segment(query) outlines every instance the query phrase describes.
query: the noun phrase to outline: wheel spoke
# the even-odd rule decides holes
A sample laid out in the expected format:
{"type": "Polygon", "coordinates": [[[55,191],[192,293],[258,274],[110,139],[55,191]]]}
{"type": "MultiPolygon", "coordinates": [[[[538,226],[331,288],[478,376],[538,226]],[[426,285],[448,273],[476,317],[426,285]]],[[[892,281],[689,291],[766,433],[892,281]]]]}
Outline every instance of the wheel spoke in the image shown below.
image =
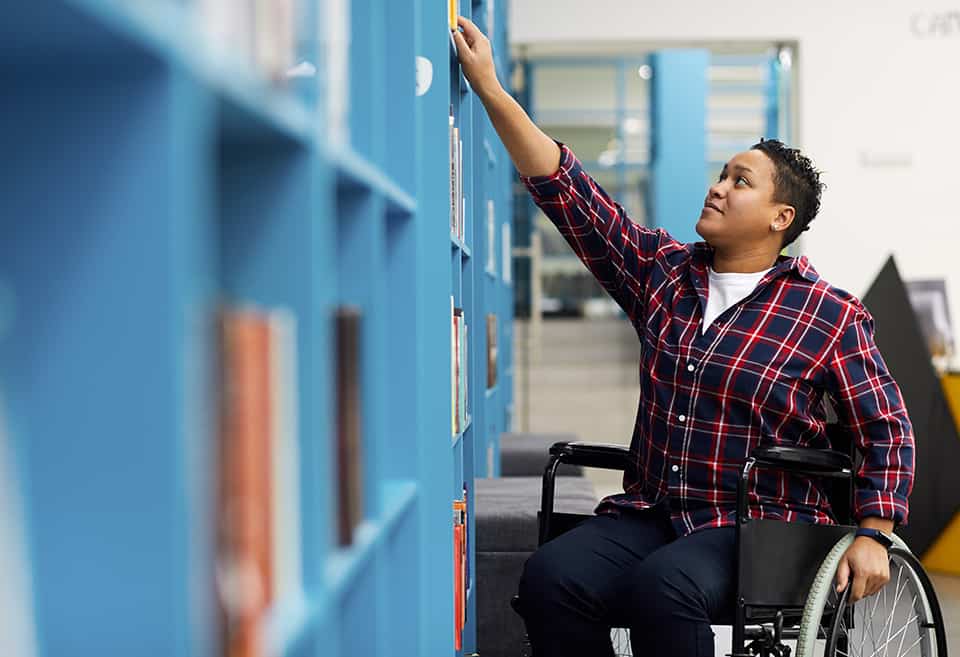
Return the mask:
{"type": "MultiPolygon", "coordinates": [[[[890,609],[890,613],[885,624],[887,631],[887,641],[884,645],[884,657],[887,657],[887,653],[890,640],[890,632],[892,628],[894,616],[903,591],[906,587],[906,581],[904,581],[904,586],[902,590],[900,586],[903,573],[903,567],[899,566],[897,574],[896,587],[896,593],[894,601],[890,609]]],[[[882,590],[884,594],[886,604],[886,585],[882,590]]]]}

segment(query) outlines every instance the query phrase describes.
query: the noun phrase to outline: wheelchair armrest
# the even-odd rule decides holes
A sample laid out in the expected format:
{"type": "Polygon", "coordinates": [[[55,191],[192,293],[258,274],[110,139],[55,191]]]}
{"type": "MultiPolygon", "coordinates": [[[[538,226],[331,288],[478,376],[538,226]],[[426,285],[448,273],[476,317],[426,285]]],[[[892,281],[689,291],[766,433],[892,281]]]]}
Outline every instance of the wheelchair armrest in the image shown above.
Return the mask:
{"type": "Polygon", "coordinates": [[[589,467],[616,470],[626,470],[629,460],[629,450],[626,446],[611,444],[576,442],[559,442],[550,447],[549,453],[560,462],[589,467]]]}
{"type": "Polygon", "coordinates": [[[780,446],[756,447],[751,453],[751,458],[756,460],[757,465],[773,467],[785,470],[796,471],[823,476],[850,476],[853,466],[850,457],[842,452],[826,449],[816,449],[780,446]]]}

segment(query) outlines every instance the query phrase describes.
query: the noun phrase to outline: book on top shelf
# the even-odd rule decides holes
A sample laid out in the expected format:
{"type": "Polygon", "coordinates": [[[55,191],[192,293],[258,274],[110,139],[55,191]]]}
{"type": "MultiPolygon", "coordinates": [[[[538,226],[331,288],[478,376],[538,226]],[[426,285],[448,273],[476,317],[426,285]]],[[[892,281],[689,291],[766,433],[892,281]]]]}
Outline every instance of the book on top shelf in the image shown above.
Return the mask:
{"type": "Polygon", "coordinates": [[[459,227],[459,205],[458,196],[459,184],[458,179],[459,175],[458,170],[459,163],[458,158],[457,146],[459,139],[458,133],[453,112],[453,107],[451,106],[449,118],[449,151],[450,173],[450,226],[451,234],[459,238],[460,234],[459,227]]]}
{"type": "Polygon", "coordinates": [[[294,0],[253,0],[254,32],[254,60],[257,67],[264,76],[276,85],[285,85],[287,80],[286,73],[292,67],[295,51],[294,0]]]}
{"type": "Polygon", "coordinates": [[[337,428],[336,455],[338,487],[337,537],[340,547],[352,544],[354,531],[363,519],[363,472],[361,379],[360,372],[362,365],[360,346],[362,338],[362,322],[361,311],[354,307],[339,307],[335,315],[336,357],[336,424],[337,428]]]}
{"type": "Polygon", "coordinates": [[[320,76],[323,87],[320,91],[320,96],[326,99],[326,136],[333,146],[344,146],[349,143],[350,83],[351,16],[349,0],[326,0],[322,5],[318,34],[322,35],[320,42],[322,54],[321,60],[326,62],[325,75],[320,76]]]}
{"type": "Polygon", "coordinates": [[[448,5],[448,13],[449,27],[452,31],[458,29],[458,22],[457,20],[460,12],[459,5],[459,0],[449,0],[448,5]]]}

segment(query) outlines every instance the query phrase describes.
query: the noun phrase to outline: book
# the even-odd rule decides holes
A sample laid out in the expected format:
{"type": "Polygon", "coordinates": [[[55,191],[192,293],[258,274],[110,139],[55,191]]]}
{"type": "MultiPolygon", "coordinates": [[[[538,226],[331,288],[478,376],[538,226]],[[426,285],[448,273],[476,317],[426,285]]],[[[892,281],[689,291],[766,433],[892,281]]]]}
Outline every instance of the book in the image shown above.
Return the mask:
{"type": "Polygon", "coordinates": [[[454,572],[454,624],[455,650],[461,650],[463,630],[466,624],[468,583],[467,574],[468,554],[467,539],[467,516],[466,499],[453,500],[454,572]]]}
{"type": "Polygon", "coordinates": [[[468,326],[464,316],[461,319],[461,349],[460,353],[461,369],[461,377],[460,381],[461,395],[461,427],[463,431],[469,422],[468,385],[469,379],[468,370],[469,360],[468,337],[468,326]]]}
{"type": "Polygon", "coordinates": [[[218,319],[220,358],[220,397],[218,504],[216,582],[224,625],[224,652],[229,657],[257,657],[262,654],[265,613],[273,599],[274,581],[272,478],[272,373],[270,327],[262,313],[248,309],[241,310],[224,308],[218,319]]]}
{"type": "Polygon", "coordinates": [[[300,470],[297,351],[297,327],[295,315],[286,309],[274,309],[268,315],[271,340],[272,437],[272,479],[274,483],[273,508],[273,563],[274,599],[282,600],[301,595],[303,586],[300,522],[300,470]]]}
{"type": "MultiPolygon", "coordinates": [[[[464,573],[465,591],[471,589],[470,566],[470,562],[469,558],[470,550],[469,511],[468,492],[467,483],[463,482],[463,488],[462,507],[463,515],[464,537],[464,573]]],[[[464,604],[466,608],[466,593],[465,593],[464,604]]]]}
{"type": "Polygon", "coordinates": [[[463,526],[460,520],[460,513],[457,501],[453,503],[453,532],[454,612],[454,646],[457,651],[462,650],[462,619],[465,615],[464,608],[464,597],[462,564],[463,540],[463,526]]]}
{"type": "Polygon", "coordinates": [[[493,199],[488,199],[486,208],[487,236],[487,251],[486,271],[496,276],[496,254],[495,205],[493,199]]]}
{"type": "Polygon", "coordinates": [[[336,423],[337,433],[335,462],[337,463],[338,485],[337,539],[340,547],[352,544],[355,528],[363,521],[363,470],[361,388],[361,312],[358,308],[346,306],[338,308],[335,315],[336,367],[336,423]]]}
{"type": "Polygon", "coordinates": [[[334,146],[343,146],[349,143],[350,83],[350,73],[351,23],[350,0],[328,0],[322,4],[324,9],[318,12],[320,19],[317,34],[322,35],[320,43],[322,54],[319,60],[326,62],[326,74],[318,76],[323,87],[319,92],[319,98],[326,98],[326,107],[327,139],[334,146]]]}
{"type": "Polygon", "coordinates": [[[487,389],[491,388],[495,386],[497,382],[497,362],[498,358],[497,335],[498,328],[497,323],[497,316],[492,313],[486,315],[487,350],[486,348],[487,366],[487,389]]]}
{"type": "Polygon", "coordinates": [[[450,173],[450,224],[451,234],[459,237],[458,222],[459,210],[458,191],[459,187],[458,178],[458,158],[457,153],[458,131],[455,125],[455,120],[451,104],[449,119],[449,151],[450,173]]]}
{"type": "Polygon", "coordinates": [[[510,224],[505,222],[502,226],[502,235],[501,240],[502,256],[501,260],[502,272],[501,280],[506,284],[510,284],[512,279],[512,255],[511,251],[512,247],[510,224]]]}
{"type": "Polygon", "coordinates": [[[466,220],[466,207],[463,189],[463,143],[457,130],[457,188],[458,210],[457,233],[460,240],[466,243],[466,232],[465,228],[466,220]]]}
{"type": "Polygon", "coordinates": [[[254,61],[261,74],[276,85],[286,84],[286,74],[293,62],[295,45],[294,0],[253,0],[254,33],[253,38],[253,53],[254,61]]]}
{"type": "Polygon", "coordinates": [[[460,12],[459,7],[459,0],[449,0],[448,5],[448,15],[449,27],[452,31],[458,29],[458,22],[457,20],[460,12]]]}
{"type": "Polygon", "coordinates": [[[463,349],[464,336],[463,331],[463,309],[455,307],[453,311],[453,349],[452,354],[454,373],[453,392],[454,405],[453,409],[454,415],[454,434],[459,434],[464,430],[463,393],[463,380],[464,376],[463,349]]]}
{"type": "Polygon", "coordinates": [[[252,64],[254,56],[254,24],[253,6],[250,0],[237,1],[233,0],[198,0],[198,17],[201,29],[211,50],[218,56],[252,64]]]}
{"type": "Polygon", "coordinates": [[[458,432],[457,397],[457,379],[458,375],[457,366],[457,326],[454,297],[451,294],[451,355],[450,359],[451,367],[451,378],[450,382],[451,394],[451,416],[452,422],[451,426],[452,434],[455,436],[458,432]]]}

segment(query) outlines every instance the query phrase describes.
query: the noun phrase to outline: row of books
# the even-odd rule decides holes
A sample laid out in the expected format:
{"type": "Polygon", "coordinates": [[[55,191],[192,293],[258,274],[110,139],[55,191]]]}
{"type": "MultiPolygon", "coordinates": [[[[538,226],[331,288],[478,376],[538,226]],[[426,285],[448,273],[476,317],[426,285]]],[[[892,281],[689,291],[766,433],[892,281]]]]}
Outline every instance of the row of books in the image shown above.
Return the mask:
{"type": "Polygon", "coordinates": [[[467,607],[467,596],[470,579],[469,574],[469,552],[467,488],[464,483],[462,498],[453,500],[454,572],[454,627],[455,649],[459,651],[462,647],[462,635],[466,623],[467,607]]]}
{"type": "Polygon", "coordinates": [[[278,600],[301,595],[299,461],[297,418],[296,321],[287,310],[249,307],[224,307],[219,314],[218,323],[220,414],[218,430],[217,525],[216,589],[224,627],[224,653],[229,657],[256,657],[263,654],[270,607],[278,600]]]}
{"type": "Polygon", "coordinates": [[[455,123],[452,105],[449,117],[449,150],[450,172],[450,215],[451,233],[461,240],[465,240],[466,230],[466,200],[463,194],[462,176],[463,170],[463,145],[459,130],[455,123]]]}
{"type": "Polygon", "coordinates": [[[464,431],[469,421],[468,394],[468,376],[467,372],[468,354],[468,328],[465,320],[463,308],[455,307],[453,295],[451,297],[451,344],[452,348],[451,359],[452,420],[452,434],[456,435],[464,431]]]}

